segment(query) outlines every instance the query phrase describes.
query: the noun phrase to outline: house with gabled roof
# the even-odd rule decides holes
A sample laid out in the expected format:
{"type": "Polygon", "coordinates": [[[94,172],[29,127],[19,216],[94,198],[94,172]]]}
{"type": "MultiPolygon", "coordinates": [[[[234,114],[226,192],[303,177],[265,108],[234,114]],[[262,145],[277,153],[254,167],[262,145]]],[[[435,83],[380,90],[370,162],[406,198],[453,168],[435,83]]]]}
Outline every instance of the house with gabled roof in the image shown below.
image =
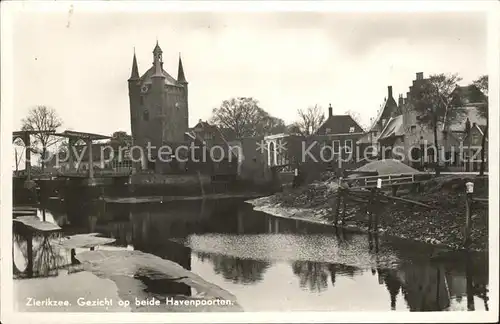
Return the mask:
{"type": "MultiPolygon", "coordinates": [[[[466,161],[464,145],[466,121],[469,120],[471,126],[476,123],[481,130],[481,126],[486,124],[486,119],[482,118],[478,110],[480,106],[485,104],[485,97],[475,85],[470,85],[466,86],[457,86],[455,90],[457,96],[459,96],[464,104],[462,108],[463,115],[448,123],[441,123],[437,134],[440,148],[440,161],[445,169],[460,171],[465,171],[470,168],[463,162],[466,161]]],[[[423,76],[422,72],[416,74],[416,79],[409,88],[403,111],[403,115],[405,152],[409,164],[416,168],[435,163],[435,154],[433,129],[419,123],[418,118],[418,112],[414,110],[413,105],[414,99],[418,94],[420,88],[426,81],[423,76]]]]}
{"type": "Polygon", "coordinates": [[[374,155],[379,147],[378,139],[389,121],[390,120],[395,117],[402,114],[403,101],[403,97],[399,96],[398,102],[395,101],[392,91],[392,86],[387,86],[387,97],[384,98],[384,100],[377,113],[377,116],[373,119],[371,124],[366,133],[358,140],[357,145],[362,148],[372,147],[374,150],[374,155]]]}

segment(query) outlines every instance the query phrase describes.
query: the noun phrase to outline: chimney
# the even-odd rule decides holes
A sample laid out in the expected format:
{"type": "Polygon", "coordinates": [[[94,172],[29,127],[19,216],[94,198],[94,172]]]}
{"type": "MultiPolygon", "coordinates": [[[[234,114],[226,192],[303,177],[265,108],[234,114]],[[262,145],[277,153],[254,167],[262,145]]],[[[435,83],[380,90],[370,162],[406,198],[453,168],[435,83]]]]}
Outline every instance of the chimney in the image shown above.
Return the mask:
{"type": "Polygon", "coordinates": [[[329,104],[329,109],[328,107],[329,114],[329,118],[332,117],[333,113],[333,110],[331,104],[329,104]]]}
{"type": "Polygon", "coordinates": [[[416,80],[423,80],[423,72],[417,72],[416,75],[416,80]]]}
{"type": "Polygon", "coordinates": [[[392,93],[392,86],[388,86],[388,99],[392,98],[393,94],[392,93]]]}
{"type": "Polygon", "coordinates": [[[407,98],[403,98],[403,105],[406,105],[407,101],[407,98]]]}
{"type": "Polygon", "coordinates": [[[401,107],[402,107],[404,100],[403,102],[403,97],[400,93],[398,100],[398,106],[401,107]]]}

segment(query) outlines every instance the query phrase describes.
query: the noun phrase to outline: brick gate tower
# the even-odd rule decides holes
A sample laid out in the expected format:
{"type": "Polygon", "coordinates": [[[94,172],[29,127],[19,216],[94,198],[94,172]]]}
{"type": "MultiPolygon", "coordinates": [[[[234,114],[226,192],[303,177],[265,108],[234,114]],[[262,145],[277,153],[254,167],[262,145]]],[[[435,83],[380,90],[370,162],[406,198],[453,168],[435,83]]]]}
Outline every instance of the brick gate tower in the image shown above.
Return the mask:
{"type": "MultiPolygon", "coordinates": [[[[188,130],[188,84],[186,80],[180,55],[179,56],[177,79],[175,79],[163,69],[162,51],[157,41],[153,51],[153,65],[140,77],[135,52],[133,58],[131,75],[128,81],[130,106],[131,128],[133,145],[145,147],[149,143],[157,148],[168,143],[180,143],[184,141],[184,135],[188,130]]],[[[142,169],[153,169],[155,166],[146,161],[142,162],[142,169]]]]}

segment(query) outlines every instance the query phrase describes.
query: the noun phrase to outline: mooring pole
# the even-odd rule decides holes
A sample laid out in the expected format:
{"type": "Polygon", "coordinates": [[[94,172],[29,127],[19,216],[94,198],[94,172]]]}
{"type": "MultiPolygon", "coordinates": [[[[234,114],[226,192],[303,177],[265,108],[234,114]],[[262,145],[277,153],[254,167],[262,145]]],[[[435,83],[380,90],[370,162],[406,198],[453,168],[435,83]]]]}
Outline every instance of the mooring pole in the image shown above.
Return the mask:
{"type": "Polygon", "coordinates": [[[381,190],[382,184],[382,179],[378,178],[377,181],[377,188],[375,189],[374,202],[374,215],[375,220],[374,229],[376,233],[378,231],[379,219],[379,214],[380,210],[379,206],[380,202],[379,201],[380,197],[379,192],[381,190]]]}
{"type": "Polygon", "coordinates": [[[466,183],[466,215],[466,221],[464,235],[464,247],[468,247],[470,243],[470,239],[472,223],[471,214],[472,216],[472,195],[474,191],[474,183],[470,181],[466,183]]]}
{"type": "Polygon", "coordinates": [[[346,214],[346,195],[348,194],[348,190],[346,189],[342,189],[342,226],[344,226],[344,222],[346,214]]]}
{"type": "Polygon", "coordinates": [[[372,229],[372,225],[373,221],[372,220],[373,208],[373,204],[375,193],[375,188],[372,188],[370,194],[370,196],[368,202],[367,208],[368,226],[368,230],[371,231],[372,229]]]}
{"type": "Polygon", "coordinates": [[[471,257],[469,253],[467,252],[465,260],[466,264],[465,263],[466,280],[466,284],[467,306],[467,310],[469,311],[473,311],[475,310],[474,299],[474,288],[472,272],[472,268],[473,266],[471,257]]]}
{"type": "Polygon", "coordinates": [[[335,226],[338,226],[338,220],[340,211],[340,207],[342,195],[342,186],[341,188],[342,181],[342,177],[339,177],[338,186],[337,197],[335,215],[335,226]]]}

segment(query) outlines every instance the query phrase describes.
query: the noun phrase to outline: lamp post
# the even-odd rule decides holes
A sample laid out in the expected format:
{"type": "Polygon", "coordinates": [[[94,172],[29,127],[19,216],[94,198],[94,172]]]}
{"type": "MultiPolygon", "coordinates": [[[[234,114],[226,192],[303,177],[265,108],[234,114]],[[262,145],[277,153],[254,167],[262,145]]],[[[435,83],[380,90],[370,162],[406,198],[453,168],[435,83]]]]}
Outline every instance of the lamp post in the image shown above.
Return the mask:
{"type": "Polygon", "coordinates": [[[472,222],[471,218],[472,212],[471,208],[472,202],[472,197],[474,190],[474,184],[472,181],[468,181],[465,185],[466,193],[466,221],[464,237],[464,246],[467,247],[470,243],[470,238],[472,222]]]}

